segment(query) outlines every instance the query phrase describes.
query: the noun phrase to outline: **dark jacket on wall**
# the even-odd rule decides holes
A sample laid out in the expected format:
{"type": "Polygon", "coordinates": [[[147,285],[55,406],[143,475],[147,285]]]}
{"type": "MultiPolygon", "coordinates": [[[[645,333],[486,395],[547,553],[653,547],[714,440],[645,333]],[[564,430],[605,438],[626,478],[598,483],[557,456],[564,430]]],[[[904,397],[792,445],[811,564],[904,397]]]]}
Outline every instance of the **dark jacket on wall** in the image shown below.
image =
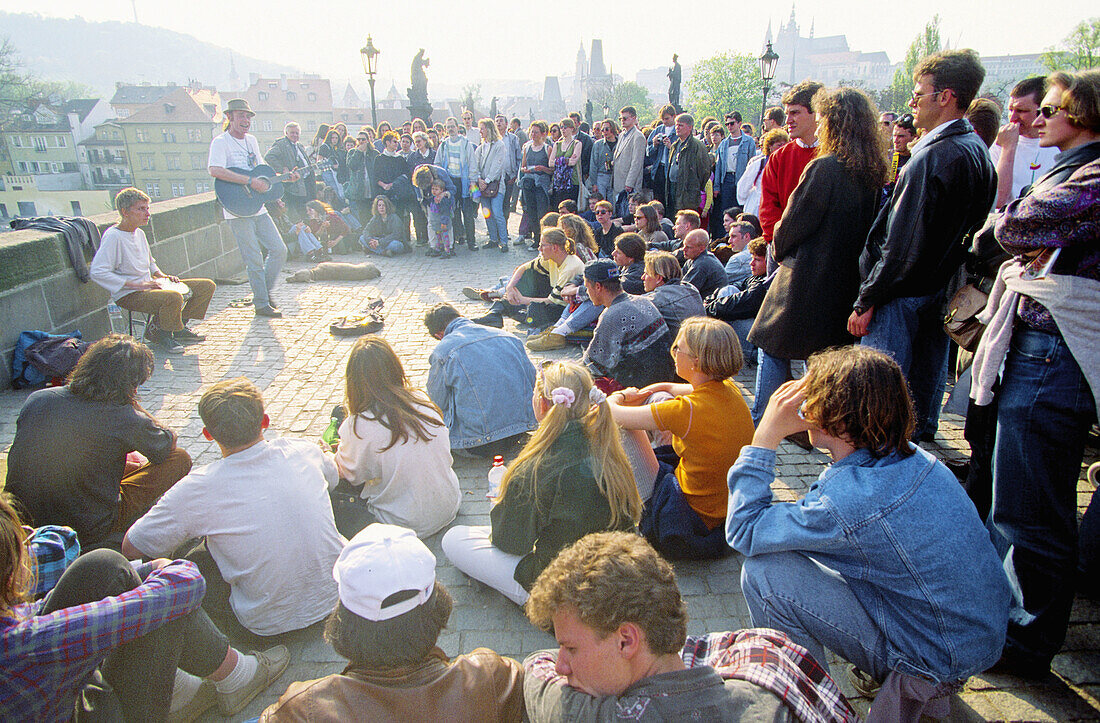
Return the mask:
{"type": "Polygon", "coordinates": [[[830,346],[851,344],[855,339],[847,332],[847,321],[851,313],[851,303],[860,285],[859,259],[867,232],[874,220],[881,192],[880,186],[867,184],[844,168],[834,155],[815,158],[807,166],[775,231],[772,247],[779,266],[747,339],[773,356],[788,359],[804,359],[810,354],[830,346]]]}

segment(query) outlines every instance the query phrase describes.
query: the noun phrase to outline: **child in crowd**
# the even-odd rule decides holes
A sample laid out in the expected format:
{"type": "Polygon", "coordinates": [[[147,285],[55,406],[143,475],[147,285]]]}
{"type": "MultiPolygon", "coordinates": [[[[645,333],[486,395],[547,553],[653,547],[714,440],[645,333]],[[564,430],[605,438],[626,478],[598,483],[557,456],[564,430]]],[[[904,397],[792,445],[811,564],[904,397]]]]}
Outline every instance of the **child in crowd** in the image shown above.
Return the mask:
{"type": "Polygon", "coordinates": [[[431,200],[428,210],[428,220],[431,236],[431,248],[426,252],[426,256],[433,257],[454,258],[452,231],[450,225],[453,213],[454,203],[450,195],[446,190],[443,180],[437,178],[431,182],[431,200]]]}

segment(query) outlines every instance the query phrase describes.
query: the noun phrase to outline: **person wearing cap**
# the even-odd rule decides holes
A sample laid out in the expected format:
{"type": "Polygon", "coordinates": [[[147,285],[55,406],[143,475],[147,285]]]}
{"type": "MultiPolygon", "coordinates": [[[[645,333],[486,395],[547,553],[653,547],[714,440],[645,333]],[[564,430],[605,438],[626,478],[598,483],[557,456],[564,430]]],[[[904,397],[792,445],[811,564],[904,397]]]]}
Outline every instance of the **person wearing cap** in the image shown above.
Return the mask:
{"type": "MultiPolygon", "coordinates": [[[[237,216],[224,209],[224,216],[233,232],[244,264],[252,291],[256,315],[281,319],[281,313],[269,294],[277,281],[287,254],[287,248],[266,208],[262,208],[253,216],[237,216]]],[[[234,168],[251,170],[264,162],[257,139],[248,132],[254,114],[246,99],[229,99],[225,112],[224,132],[213,139],[210,145],[208,160],[208,172],[215,179],[248,187],[259,194],[269,190],[269,182],[230,169],[234,168]]],[[[297,174],[292,174],[290,181],[297,181],[297,174]]]]}
{"type": "MultiPolygon", "coordinates": [[[[590,299],[595,305],[605,307],[583,356],[583,361],[596,379],[608,378],[620,388],[634,386],[641,387],[675,378],[675,369],[669,351],[672,340],[666,322],[651,300],[641,297],[632,297],[622,291],[618,265],[611,259],[597,259],[584,266],[584,283],[590,299]]],[[[608,386],[605,380],[600,387],[608,386]]]]}
{"type": "Polygon", "coordinates": [[[343,672],[314,680],[292,683],[283,695],[260,715],[260,723],[311,720],[391,720],[520,721],[525,717],[520,664],[482,647],[450,661],[436,643],[451,614],[453,601],[445,586],[435,579],[436,558],[411,529],[374,522],[350,539],[331,571],[339,589],[339,600],[325,626],[324,637],[349,663],[343,672]]]}

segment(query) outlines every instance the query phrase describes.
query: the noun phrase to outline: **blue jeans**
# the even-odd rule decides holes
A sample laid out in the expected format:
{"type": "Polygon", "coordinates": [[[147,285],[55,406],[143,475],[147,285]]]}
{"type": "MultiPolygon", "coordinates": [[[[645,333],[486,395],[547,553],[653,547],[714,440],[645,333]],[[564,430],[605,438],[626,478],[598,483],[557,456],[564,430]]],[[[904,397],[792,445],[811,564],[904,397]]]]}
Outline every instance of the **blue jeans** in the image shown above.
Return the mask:
{"type": "Polygon", "coordinates": [[[339,181],[337,180],[335,171],[331,169],[322,171],[322,178],[325,184],[333,188],[341,200],[344,201],[345,197],[343,188],[339,181]]]}
{"type": "Polygon", "coordinates": [[[389,251],[392,255],[398,255],[404,253],[407,249],[403,242],[399,239],[378,239],[378,248],[373,248],[369,245],[367,236],[362,236],[359,240],[360,244],[367,253],[381,254],[385,251],[389,251]]]}
{"type": "Polygon", "coordinates": [[[742,560],[741,585],[754,627],[768,627],[782,631],[808,650],[819,663],[826,665],[825,646],[881,682],[889,673],[886,637],[861,605],[845,579],[837,572],[799,552],[780,552],[752,556],[742,560]]]}
{"type": "Polygon", "coordinates": [[[247,274],[253,294],[254,305],[258,308],[270,305],[269,292],[275,285],[287,256],[287,249],[269,214],[265,213],[257,216],[228,219],[228,223],[235,237],[247,274]]]}
{"type": "Polygon", "coordinates": [[[758,355],[756,346],[748,341],[747,337],[755,319],[751,318],[749,319],[741,319],[729,322],[737,335],[741,345],[743,357],[743,362],[745,366],[752,366],[756,365],[758,355]]]}
{"type": "Polygon", "coordinates": [[[506,247],[508,242],[508,235],[506,219],[503,208],[503,187],[499,193],[491,199],[482,198],[481,204],[483,212],[487,212],[486,225],[491,242],[506,247]]]}
{"type": "Polygon", "coordinates": [[[321,250],[322,245],[313,233],[307,229],[303,229],[298,232],[297,238],[300,249],[303,255],[307,255],[314,251],[321,250]]]}
{"type": "Polygon", "coordinates": [[[946,381],[949,339],[944,331],[942,309],[945,294],[941,291],[927,296],[896,298],[875,309],[868,334],[862,338],[861,343],[889,354],[897,361],[907,379],[913,399],[916,421],[914,439],[928,431],[927,426],[938,421],[938,409],[942,402],[946,381]]]}
{"type": "Polygon", "coordinates": [[[751,412],[754,425],[758,425],[773,393],[786,381],[803,376],[805,370],[804,361],[784,359],[770,355],[762,348],[758,349],[758,363],[754,396],[754,402],[751,412]]]}
{"type": "Polygon", "coordinates": [[[597,321],[604,307],[595,306],[590,300],[585,300],[575,309],[571,313],[566,306],[553,329],[553,333],[565,336],[586,329],[597,321]]]}
{"type": "Polygon", "coordinates": [[[987,522],[995,547],[1002,556],[1012,592],[1006,653],[1046,666],[1063,645],[1073,598],[1078,551],[1077,508],[1077,486],[1087,434],[1095,416],[1094,399],[1076,361],[1061,336],[1019,326],[1014,332],[999,391],[996,439],[993,464],[993,506],[987,522]]]}

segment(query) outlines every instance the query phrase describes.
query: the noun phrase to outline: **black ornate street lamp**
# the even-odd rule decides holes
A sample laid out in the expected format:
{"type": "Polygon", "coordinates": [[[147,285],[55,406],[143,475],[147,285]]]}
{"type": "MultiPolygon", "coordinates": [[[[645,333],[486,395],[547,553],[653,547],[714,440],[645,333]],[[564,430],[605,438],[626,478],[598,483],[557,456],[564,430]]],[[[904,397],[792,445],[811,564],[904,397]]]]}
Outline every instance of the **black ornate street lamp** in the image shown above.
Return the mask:
{"type": "Polygon", "coordinates": [[[372,119],[372,124],[376,129],[378,124],[375,95],[375,82],[377,70],[377,59],[380,52],[373,44],[371,36],[368,35],[367,43],[360,51],[363,63],[364,70],[368,78],[368,82],[370,87],[372,119]]]}
{"type": "Polygon", "coordinates": [[[763,84],[763,95],[762,108],[760,118],[760,127],[762,132],[763,126],[764,115],[766,111],[768,94],[770,89],[770,82],[774,79],[776,67],[780,56],[772,49],[772,43],[768,41],[765,52],[759,58],[761,77],[763,84]]]}

